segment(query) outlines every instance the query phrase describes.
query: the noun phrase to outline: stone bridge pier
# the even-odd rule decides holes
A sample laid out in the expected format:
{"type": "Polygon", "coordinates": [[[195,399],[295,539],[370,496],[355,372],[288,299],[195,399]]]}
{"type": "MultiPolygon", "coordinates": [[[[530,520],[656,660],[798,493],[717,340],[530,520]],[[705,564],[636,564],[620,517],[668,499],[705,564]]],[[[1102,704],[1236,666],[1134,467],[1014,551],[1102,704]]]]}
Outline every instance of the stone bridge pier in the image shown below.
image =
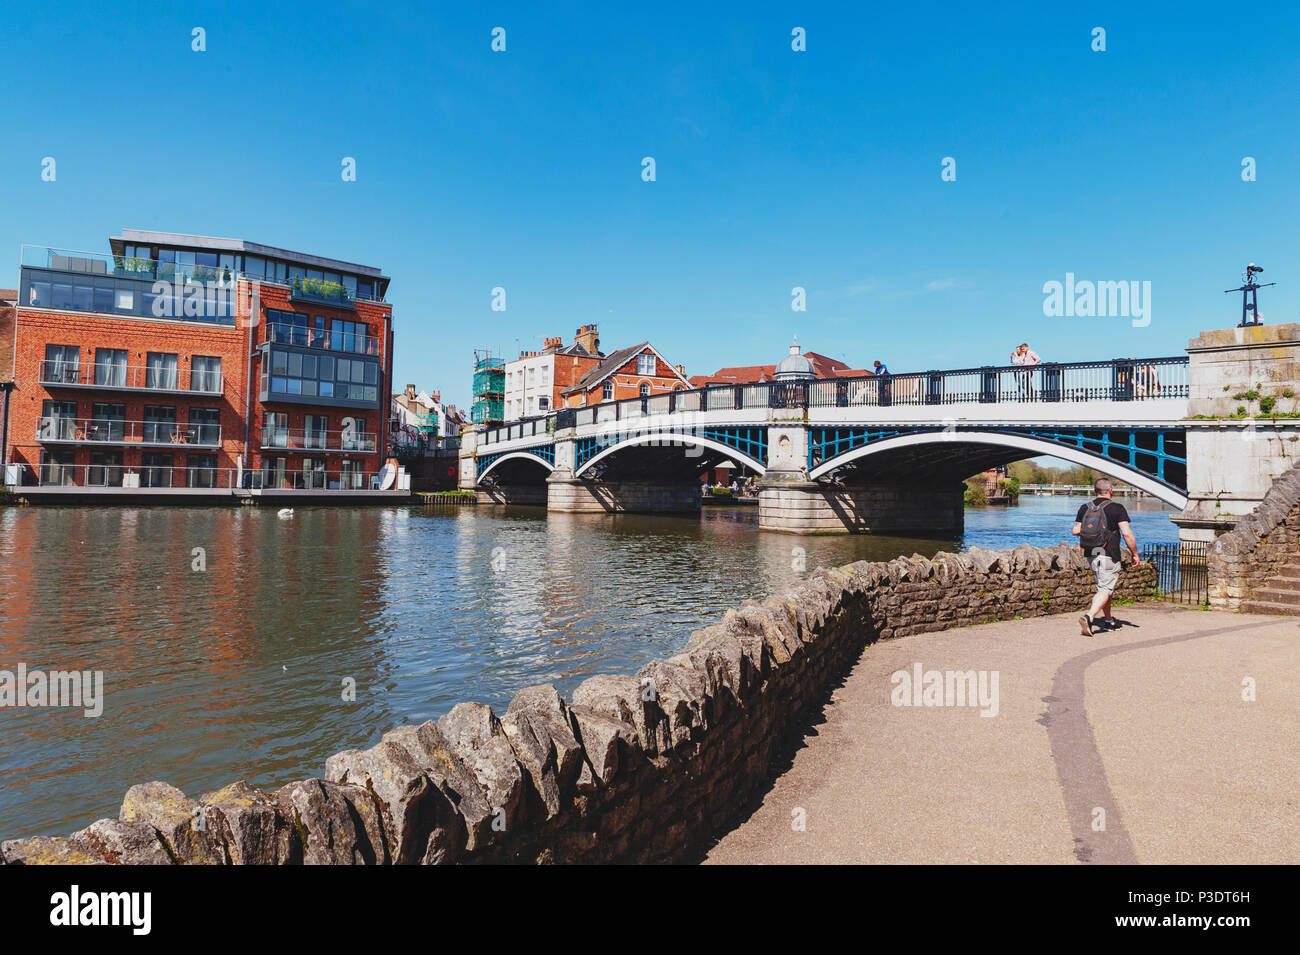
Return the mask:
{"type": "Polygon", "coordinates": [[[769,459],[766,471],[759,483],[759,523],[760,529],[798,534],[832,534],[847,533],[906,534],[943,538],[959,536],[964,528],[964,485],[960,479],[932,483],[905,475],[873,480],[854,473],[831,480],[809,480],[808,471],[810,429],[800,421],[786,421],[769,427],[769,459]]]}

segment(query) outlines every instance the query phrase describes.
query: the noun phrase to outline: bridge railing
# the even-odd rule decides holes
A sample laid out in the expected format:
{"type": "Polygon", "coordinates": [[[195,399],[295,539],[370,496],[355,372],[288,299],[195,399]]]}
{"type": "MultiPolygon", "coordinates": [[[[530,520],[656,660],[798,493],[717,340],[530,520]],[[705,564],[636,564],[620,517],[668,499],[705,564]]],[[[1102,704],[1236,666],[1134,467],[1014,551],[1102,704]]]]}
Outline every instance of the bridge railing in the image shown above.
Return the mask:
{"type": "Polygon", "coordinates": [[[1074,363],[1042,363],[1032,366],[993,366],[965,369],[796,381],[717,385],[560,411],[552,415],[512,423],[485,431],[482,442],[488,445],[553,433],[558,413],[564,424],[580,426],[684,412],[766,409],[854,407],[1104,401],[1142,401],[1188,398],[1188,358],[1178,356],[1074,363]]]}
{"type": "Polygon", "coordinates": [[[809,386],[809,407],[848,407],[859,406],[985,404],[1099,401],[1136,401],[1188,397],[1187,357],[1143,359],[1119,359],[1103,362],[1069,363],[1042,363],[1031,366],[1000,366],[813,381],[809,386]]]}

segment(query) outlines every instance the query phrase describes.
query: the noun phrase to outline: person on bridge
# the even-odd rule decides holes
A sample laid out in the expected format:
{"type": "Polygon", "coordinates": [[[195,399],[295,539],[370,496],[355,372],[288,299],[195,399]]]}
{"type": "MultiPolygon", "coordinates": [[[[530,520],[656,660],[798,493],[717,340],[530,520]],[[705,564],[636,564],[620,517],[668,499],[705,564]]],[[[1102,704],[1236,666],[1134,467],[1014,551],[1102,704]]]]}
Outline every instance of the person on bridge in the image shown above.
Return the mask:
{"type": "Polygon", "coordinates": [[[1031,372],[1027,370],[1029,366],[1035,365],[1041,362],[1040,356],[1029,348],[1028,343],[1022,343],[1010,353],[1010,363],[1014,366],[1024,366],[1026,370],[1016,373],[1018,391],[1023,397],[1032,398],[1031,372]]]}
{"type": "Polygon", "coordinates": [[[1111,600],[1113,592],[1118,584],[1121,567],[1120,537],[1132,553],[1134,568],[1140,563],[1139,552],[1126,508],[1113,500],[1113,484],[1108,478],[1098,478],[1094,485],[1095,499],[1079,508],[1071,533],[1078,537],[1096,578],[1097,592],[1087,612],[1080,616],[1079,621],[1083,635],[1092,637],[1092,627],[1096,621],[1106,630],[1118,629],[1118,623],[1113,619],[1111,600]]]}

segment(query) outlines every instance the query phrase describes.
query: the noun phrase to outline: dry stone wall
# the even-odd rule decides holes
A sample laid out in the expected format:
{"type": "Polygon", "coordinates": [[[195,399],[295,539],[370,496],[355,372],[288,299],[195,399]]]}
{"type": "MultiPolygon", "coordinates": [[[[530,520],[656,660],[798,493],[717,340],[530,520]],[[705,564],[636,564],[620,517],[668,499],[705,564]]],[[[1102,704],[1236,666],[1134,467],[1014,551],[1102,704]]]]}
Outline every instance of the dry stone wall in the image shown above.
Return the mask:
{"type": "MultiPolygon", "coordinates": [[[[0,843],[2,863],[364,864],[673,862],[691,858],[767,785],[773,758],[871,641],[995,620],[1080,610],[1093,593],[1092,576],[1077,547],[1061,546],[905,558],[815,571],[790,594],[747,603],[692,636],[680,654],[650,663],[633,675],[597,675],[578,686],[568,702],[550,685],[522,689],[501,717],[480,703],[460,703],[438,721],[393,729],[370,749],[345,751],[328,759],[323,778],[292,783],[271,794],[240,782],[194,800],[164,782],[143,783],[128,791],[118,819],[101,820],[67,838],[38,837],[0,843]]],[[[1125,571],[1117,596],[1136,599],[1153,593],[1154,569],[1145,565],[1125,571]]]]}
{"type": "Polygon", "coordinates": [[[1210,546],[1208,555],[1209,603],[1215,609],[1240,610],[1243,602],[1257,596],[1257,591],[1286,564],[1295,562],[1300,551],[1300,466],[1274,479],[1270,488],[1256,509],[1239,520],[1231,530],[1217,538],[1210,546]]]}

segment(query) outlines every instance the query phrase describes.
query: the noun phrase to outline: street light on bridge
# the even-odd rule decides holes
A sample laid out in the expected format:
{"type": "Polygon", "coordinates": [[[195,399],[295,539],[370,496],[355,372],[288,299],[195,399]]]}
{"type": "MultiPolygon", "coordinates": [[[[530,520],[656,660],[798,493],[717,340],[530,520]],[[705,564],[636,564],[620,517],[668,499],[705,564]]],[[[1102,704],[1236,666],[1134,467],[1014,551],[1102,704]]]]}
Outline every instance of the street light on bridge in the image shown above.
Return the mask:
{"type": "Polygon", "coordinates": [[[1225,290],[1225,294],[1239,291],[1243,294],[1242,311],[1242,318],[1238,327],[1258,326],[1263,323],[1259,320],[1256,297],[1256,293],[1259,288],[1273,286],[1277,283],[1257,284],[1255,280],[1255,275],[1263,271],[1262,267],[1257,266],[1253,263],[1249,263],[1243,275],[1244,284],[1237,289],[1225,290]]]}

